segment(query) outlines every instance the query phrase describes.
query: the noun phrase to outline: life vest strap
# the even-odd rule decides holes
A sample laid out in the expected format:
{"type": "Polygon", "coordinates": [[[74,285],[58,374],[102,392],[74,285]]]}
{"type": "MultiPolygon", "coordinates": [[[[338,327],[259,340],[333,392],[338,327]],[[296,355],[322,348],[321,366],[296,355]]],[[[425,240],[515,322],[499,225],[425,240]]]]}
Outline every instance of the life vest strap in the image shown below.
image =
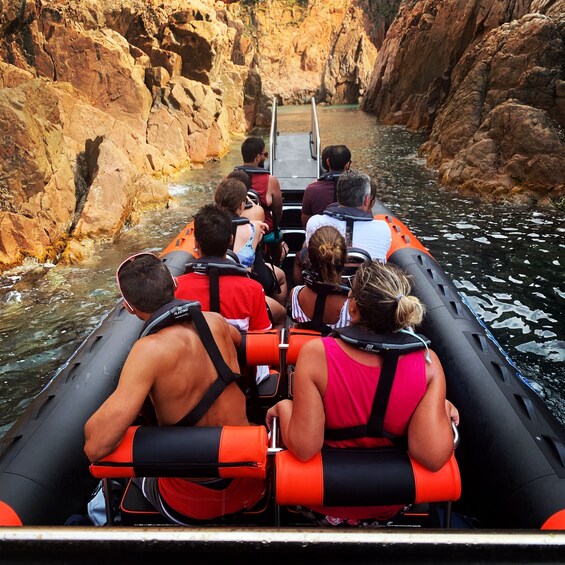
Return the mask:
{"type": "Polygon", "coordinates": [[[374,219],[371,212],[361,210],[357,208],[342,206],[338,204],[332,204],[324,210],[323,214],[346,222],[346,236],[345,238],[347,247],[352,245],[354,223],[358,221],[373,221],[374,219]]]}
{"type": "Polygon", "coordinates": [[[176,426],[193,426],[200,420],[229,384],[237,380],[241,376],[233,372],[224,360],[203,314],[202,315],[199,302],[188,302],[175,299],[162,307],[149,318],[142,331],[140,337],[152,334],[170,325],[186,321],[192,321],[196,331],[218,374],[217,378],[210,386],[204,395],[194,408],[181,420],[177,422],[176,426]]]}
{"type": "Polygon", "coordinates": [[[216,400],[229,385],[237,380],[241,375],[234,373],[224,360],[214,339],[210,329],[202,313],[199,309],[198,311],[193,313],[193,321],[197,332],[218,374],[218,376],[195,407],[183,418],[175,426],[194,426],[207,412],[216,400]]]}
{"type": "Polygon", "coordinates": [[[377,334],[356,326],[351,326],[336,330],[329,335],[333,337],[338,337],[361,350],[382,355],[383,361],[370,415],[367,424],[340,428],[326,428],[324,437],[328,440],[333,441],[356,439],[368,437],[376,438],[383,437],[395,437],[384,430],[384,422],[400,354],[410,351],[416,351],[426,347],[426,338],[419,339],[410,334],[399,333],[389,334],[377,334]]]}
{"type": "Polygon", "coordinates": [[[188,262],[185,266],[185,273],[193,272],[207,275],[209,278],[210,310],[214,312],[220,313],[220,300],[219,277],[224,275],[243,276],[249,276],[249,273],[245,267],[229,259],[210,257],[205,257],[197,260],[188,262]]]}

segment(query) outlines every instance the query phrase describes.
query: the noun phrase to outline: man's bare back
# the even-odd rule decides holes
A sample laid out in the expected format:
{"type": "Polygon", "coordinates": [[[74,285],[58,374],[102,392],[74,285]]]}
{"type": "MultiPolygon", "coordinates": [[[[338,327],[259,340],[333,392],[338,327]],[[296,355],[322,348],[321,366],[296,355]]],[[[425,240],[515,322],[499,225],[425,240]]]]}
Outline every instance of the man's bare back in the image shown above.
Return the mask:
{"type": "MultiPolygon", "coordinates": [[[[145,349],[156,348],[160,353],[159,373],[151,390],[150,396],[160,425],[174,425],[184,417],[200,400],[217,377],[217,372],[194,328],[193,323],[175,325],[143,339],[137,343],[145,349]]],[[[244,395],[236,383],[231,383],[196,425],[203,426],[248,425],[244,395]]],[[[202,313],[210,327],[212,334],[225,362],[234,373],[239,373],[236,351],[229,327],[221,315],[211,312],[202,313]]],[[[141,351],[141,360],[146,355],[141,351]]]]}
{"type": "MultiPolygon", "coordinates": [[[[174,425],[186,415],[200,400],[208,388],[217,379],[217,373],[192,323],[173,324],[157,333],[141,338],[133,347],[124,365],[116,390],[90,419],[85,426],[85,452],[91,461],[99,460],[115,449],[126,431],[141,411],[147,395],[151,398],[160,425],[174,425]]],[[[236,383],[231,383],[196,425],[202,426],[247,425],[245,397],[236,383]]],[[[234,341],[238,335],[219,314],[209,312],[203,314],[210,327],[214,340],[227,364],[235,373],[239,372],[234,341]]]]}

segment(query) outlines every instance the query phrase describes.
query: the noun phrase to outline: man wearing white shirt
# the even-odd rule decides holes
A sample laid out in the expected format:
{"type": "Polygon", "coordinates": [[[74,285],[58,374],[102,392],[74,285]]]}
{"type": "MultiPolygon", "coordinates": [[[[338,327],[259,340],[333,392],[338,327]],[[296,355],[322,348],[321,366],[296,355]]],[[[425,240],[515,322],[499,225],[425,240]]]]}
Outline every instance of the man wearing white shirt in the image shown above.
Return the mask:
{"type": "Polygon", "coordinates": [[[376,196],[371,194],[371,180],[368,175],[354,170],[349,170],[341,174],[337,184],[337,195],[338,203],[330,205],[322,214],[311,216],[306,225],[306,238],[305,245],[307,246],[311,235],[320,227],[327,225],[332,226],[339,230],[345,238],[348,247],[357,247],[367,251],[373,260],[379,260],[385,263],[392,239],[389,226],[384,220],[374,220],[371,210],[376,196]]]}

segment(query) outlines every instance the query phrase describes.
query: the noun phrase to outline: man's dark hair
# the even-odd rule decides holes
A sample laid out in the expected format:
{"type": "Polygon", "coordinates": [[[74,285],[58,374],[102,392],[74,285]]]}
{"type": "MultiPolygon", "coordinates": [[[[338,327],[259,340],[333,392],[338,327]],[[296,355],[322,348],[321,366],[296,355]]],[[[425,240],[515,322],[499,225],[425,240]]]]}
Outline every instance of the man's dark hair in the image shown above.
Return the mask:
{"type": "Polygon", "coordinates": [[[236,179],[240,181],[245,185],[247,190],[252,190],[252,181],[250,176],[246,172],[242,170],[236,169],[228,174],[226,178],[228,179],[232,178],[236,179]]]}
{"type": "Polygon", "coordinates": [[[242,156],[244,163],[249,163],[253,162],[256,157],[265,150],[265,143],[261,138],[257,137],[249,137],[242,143],[241,150],[242,156]]]}
{"type": "Polygon", "coordinates": [[[331,152],[334,146],[330,145],[331,146],[327,146],[322,150],[321,157],[321,163],[324,170],[327,171],[329,170],[328,167],[329,166],[327,162],[330,157],[331,152]]]}
{"type": "Polygon", "coordinates": [[[351,162],[351,153],[349,149],[344,145],[333,145],[328,156],[331,170],[336,171],[343,171],[346,165],[351,162]]]}
{"type": "Polygon", "coordinates": [[[175,284],[172,276],[166,265],[156,256],[149,254],[144,254],[133,257],[122,265],[118,273],[119,284],[122,293],[127,302],[142,312],[151,314],[167,303],[174,299],[175,284]]]}
{"type": "Polygon", "coordinates": [[[208,204],[199,210],[194,217],[194,235],[203,256],[208,257],[218,257],[223,258],[228,250],[232,233],[231,218],[227,211],[214,204],[208,204]]]}

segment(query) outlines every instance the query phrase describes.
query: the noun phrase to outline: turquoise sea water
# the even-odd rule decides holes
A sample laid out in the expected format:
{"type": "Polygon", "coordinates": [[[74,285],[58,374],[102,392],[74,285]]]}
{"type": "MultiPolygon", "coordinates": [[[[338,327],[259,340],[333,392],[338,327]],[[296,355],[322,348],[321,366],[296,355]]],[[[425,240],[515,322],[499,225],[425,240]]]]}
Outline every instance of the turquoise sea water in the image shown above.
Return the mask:
{"type": "MultiPolygon", "coordinates": [[[[319,107],[322,145],[345,143],[352,149],[354,167],[378,177],[382,201],[400,217],[430,250],[523,373],[544,398],[555,414],[565,423],[565,284],[562,277],[565,260],[565,223],[563,213],[503,205],[486,204],[457,194],[438,186],[435,175],[416,154],[425,137],[400,127],[376,125],[374,117],[361,112],[355,107],[319,107]]],[[[38,265],[32,262],[0,278],[0,407],[0,434],[10,426],[34,396],[114,305],[118,297],[114,276],[116,267],[129,254],[142,250],[161,250],[182,228],[201,205],[211,200],[216,183],[240,161],[239,140],[234,140],[232,149],[225,158],[189,172],[170,187],[178,206],[146,215],[141,224],[126,230],[115,244],[99,246],[89,260],[78,266],[38,265]]],[[[285,132],[302,131],[309,126],[309,109],[305,107],[280,108],[279,128],[285,132]]],[[[267,140],[269,132],[261,132],[267,140]]]]}

